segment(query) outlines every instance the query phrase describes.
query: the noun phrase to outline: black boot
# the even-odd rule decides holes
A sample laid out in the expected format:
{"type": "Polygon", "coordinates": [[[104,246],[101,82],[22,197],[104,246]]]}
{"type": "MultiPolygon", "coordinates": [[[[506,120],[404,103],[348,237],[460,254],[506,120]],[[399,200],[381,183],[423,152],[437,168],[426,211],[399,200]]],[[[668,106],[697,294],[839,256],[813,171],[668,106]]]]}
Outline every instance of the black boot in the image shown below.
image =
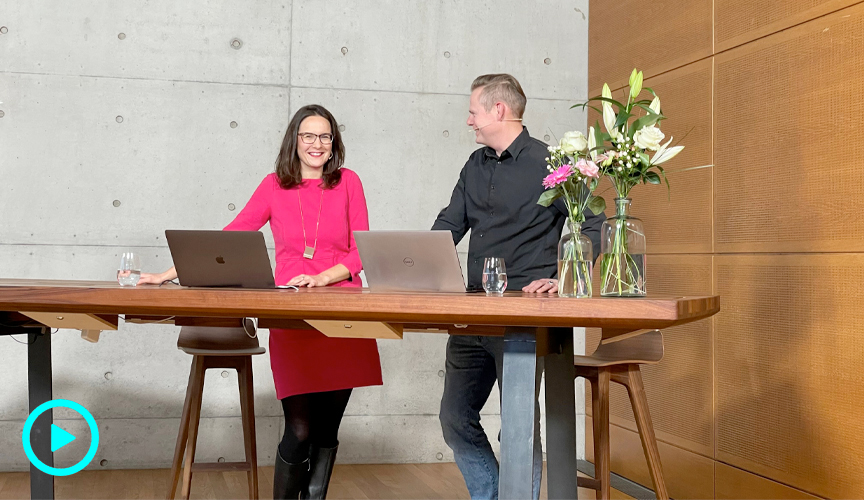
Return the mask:
{"type": "Polygon", "coordinates": [[[311,463],[310,478],[305,489],[301,493],[301,499],[318,500],[322,500],[326,498],[328,488],[338,448],[338,443],[337,446],[332,448],[322,448],[315,446],[312,447],[310,459],[311,463]]]}
{"type": "Polygon", "coordinates": [[[275,463],[273,499],[297,499],[308,487],[308,483],[310,476],[310,458],[300,463],[289,463],[282,459],[277,448],[277,455],[275,463]]]}

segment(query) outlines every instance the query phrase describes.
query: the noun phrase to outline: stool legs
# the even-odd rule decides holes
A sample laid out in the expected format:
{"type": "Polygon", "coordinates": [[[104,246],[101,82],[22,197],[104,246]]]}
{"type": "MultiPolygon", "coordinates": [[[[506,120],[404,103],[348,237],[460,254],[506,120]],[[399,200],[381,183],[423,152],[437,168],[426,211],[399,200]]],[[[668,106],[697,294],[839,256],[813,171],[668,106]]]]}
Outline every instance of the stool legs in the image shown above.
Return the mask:
{"type": "Polygon", "coordinates": [[[250,469],[247,473],[250,499],[258,499],[258,482],[256,436],[254,414],[254,390],[251,357],[246,357],[241,367],[238,371],[238,380],[240,396],[246,461],[250,464],[250,469]]]}
{"type": "Polygon", "coordinates": [[[181,420],[172,463],[170,488],[167,497],[169,500],[175,497],[183,457],[188,439],[189,421],[192,403],[196,389],[197,381],[195,377],[196,369],[196,364],[200,363],[199,357],[193,357],[192,367],[187,386],[186,396],[182,412],[181,420]]]}
{"type": "Polygon", "coordinates": [[[626,372],[621,374],[627,377],[628,384],[624,384],[627,388],[647,463],[654,486],[657,500],[668,500],[669,497],[663,476],[660,457],[646,398],[640,370],[638,365],[629,365],[626,372]]]}
{"type": "Polygon", "coordinates": [[[175,498],[181,466],[183,467],[181,493],[181,498],[188,499],[190,495],[192,474],[196,470],[245,470],[247,474],[249,497],[254,500],[258,500],[258,480],[256,440],[254,414],[254,392],[251,356],[193,356],[186,396],[171,471],[171,482],[167,499],[175,498]],[[221,464],[194,464],[201,410],[205,373],[208,368],[229,368],[237,370],[245,453],[246,457],[245,462],[221,464]]]}
{"type": "Polygon", "coordinates": [[[592,387],[592,398],[593,412],[592,419],[594,438],[595,479],[600,482],[597,496],[597,500],[608,500],[610,496],[610,470],[609,409],[610,371],[606,368],[598,368],[596,376],[589,379],[592,387]]]}
{"type": "Polygon", "coordinates": [[[195,380],[188,422],[188,440],[186,446],[184,461],[183,478],[181,493],[181,498],[185,500],[189,498],[191,490],[191,482],[192,470],[197,442],[203,393],[204,378],[206,367],[206,361],[200,356],[193,356],[193,362],[192,373],[195,380]]]}
{"type": "Polygon", "coordinates": [[[610,421],[609,407],[610,381],[618,383],[627,388],[637,427],[656,494],[657,500],[668,500],[669,496],[663,476],[659,452],[648,407],[639,365],[634,364],[606,367],[576,367],[576,376],[585,378],[590,382],[592,391],[592,423],[594,438],[595,482],[589,485],[587,481],[585,486],[597,488],[597,499],[608,500],[610,496],[610,421]]]}

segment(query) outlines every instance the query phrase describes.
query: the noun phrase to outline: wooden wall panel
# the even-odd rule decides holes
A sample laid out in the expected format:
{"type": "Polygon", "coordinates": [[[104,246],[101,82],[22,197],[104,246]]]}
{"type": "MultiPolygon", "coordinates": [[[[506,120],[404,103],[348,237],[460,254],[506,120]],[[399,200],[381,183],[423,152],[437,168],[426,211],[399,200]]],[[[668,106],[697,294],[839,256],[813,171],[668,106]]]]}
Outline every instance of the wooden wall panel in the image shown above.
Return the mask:
{"type": "Polygon", "coordinates": [[[715,498],[719,499],[740,500],[816,500],[818,497],[812,495],[728,465],[718,462],[715,467],[715,498]]]}
{"type": "Polygon", "coordinates": [[[715,22],[714,28],[715,42],[715,53],[721,52],[790,27],[816,18],[862,1],[860,0],[714,0],[715,22]]]}
{"type": "MultiPolygon", "coordinates": [[[[714,453],[713,430],[712,329],[711,319],[664,330],[665,357],[659,364],[642,366],[644,383],[657,439],[712,458],[714,453]]],[[[653,255],[648,258],[647,280],[650,294],[691,295],[703,294],[711,292],[712,266],[711,256],[653,255]]],[[[613,384],[610,400],[610,412],[614,423],[634,431],[636,427],[626,390],[618,384],[613,384]]],[[[589,328],[586,346],[590,354],[599,342],[599,330],[589,328]]],[[[586,401],[590,401],[590,389],[586,389],[586,401]]]]}
{"type": "MultiPolygon", "coordinates": [[[[670,496],[677,499],[703,499],[714,498],[714,461],[705,457],[662,442],[658,442],[664,476],[670,496]]],[[[649,474],[638,434],[630,430],[612,424],[610,428],[611,458],[611,470],[616,473],[647,487],[654,488],[649,474]]],[[[586,421],[586,459],[593,463],[593,448],[592,423],[590,416],[586,421]]]]}
{"type": "Polygon", "coordinates": [[[600,89],[605,81],[614,89],[625,85],[632,69],[637,67],[650,77],[712,54],[712,0],[690,0],[686,2],[647,2],[635,0],[591,0],[589,6],[589,89],[600,89]]]}
{"type": "Polygon", "coordinates": [[[663,113],[670,118],[659,123],[667,139],[673,138],[673,144],[682,139],[685,148],[677,157],[663,165],[668,174],[670,189],[663,185],[638,185],[631,191],[633,215],[644,221],[649,253],[710,253],[712,249],[712,137],[711,125],[712,59],[707,59],[645,81],[645,85],[654,89],[660,97],[663,113]]]}
{"type": "Polygon", "coordinates": [[[864,79],[860,78],[864,57],[864,3],[716,56],[715,66],[714,143],[714,190],[715,252],[821,252],[864,251],[864,217],[857,216],[864,210],[864,176],[862,172],[864,121],[860,119],[864,96],[864,79]]]}
{"type": "Polygon", "coordinates": [[[858,291],[864,279],[864,254],[840,254],[836,255],[728,255],[715,257],[715,290],[722,298],[722,310],[715,318],[716,459],[828,498],[864,498],[864,420],[861,416],[864,398],[864,311],[858,291]]]}

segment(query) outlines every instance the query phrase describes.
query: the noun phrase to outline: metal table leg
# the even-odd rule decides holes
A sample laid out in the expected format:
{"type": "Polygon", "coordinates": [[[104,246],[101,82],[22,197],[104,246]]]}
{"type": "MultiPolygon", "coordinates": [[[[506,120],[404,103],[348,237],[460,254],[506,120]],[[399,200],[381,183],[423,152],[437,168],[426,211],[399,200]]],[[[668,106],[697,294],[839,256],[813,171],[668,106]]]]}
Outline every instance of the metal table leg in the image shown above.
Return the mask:
{"type": "Polygon", "coordinates": [[[537,328],[506,328],[504,339],[504,362],[502,378],[501,423],[502,427],[500,472],[499,481],[499,498],[503,500],[519,499],[524,500],[533,498],[532,492],[535,395],[535,384],[537,360],[537,328]]]}
{"type": "MultiPolygon", "coordinates": [[[[52,378],[51,343],[50,329],[46,328],[39,333],[28,333],[29,346],[28,351],[28,371],[29,407],[30,413],[43,403],[53,399],[52,378]]],[[[53,410],[49,409],[41,414],[36,420],[32,428],[30,439],[33,451],[37,458],[50,467],[54,466],[53,454],[51,450],[51,426],[53,422],[53,410]]],[[[41,471],[31,464],[30,469],[30,477],[31,499],[54,499],[54,477],[41,471]]]]}
{"type": "Polygon", "coordinates": [[[547,457],[548,499],[578,499],[577,477],[576,428],[575,408],[573,330],[569,328],[549,328],[549,352],[545,355],[546,418],[547,440],[547,457]]]}

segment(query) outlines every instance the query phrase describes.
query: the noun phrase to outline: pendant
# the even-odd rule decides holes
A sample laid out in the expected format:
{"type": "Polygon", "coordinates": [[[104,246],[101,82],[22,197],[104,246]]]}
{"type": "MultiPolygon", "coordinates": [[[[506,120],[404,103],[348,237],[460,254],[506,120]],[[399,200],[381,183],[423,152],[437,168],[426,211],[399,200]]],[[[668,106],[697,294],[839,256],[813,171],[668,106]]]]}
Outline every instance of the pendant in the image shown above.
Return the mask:
{"type": "Polygon", "coordinates": [[[306,246],[303,255],[303,257],[309,259],[313,259],[315,248],[313,247],[306,246]]]}

